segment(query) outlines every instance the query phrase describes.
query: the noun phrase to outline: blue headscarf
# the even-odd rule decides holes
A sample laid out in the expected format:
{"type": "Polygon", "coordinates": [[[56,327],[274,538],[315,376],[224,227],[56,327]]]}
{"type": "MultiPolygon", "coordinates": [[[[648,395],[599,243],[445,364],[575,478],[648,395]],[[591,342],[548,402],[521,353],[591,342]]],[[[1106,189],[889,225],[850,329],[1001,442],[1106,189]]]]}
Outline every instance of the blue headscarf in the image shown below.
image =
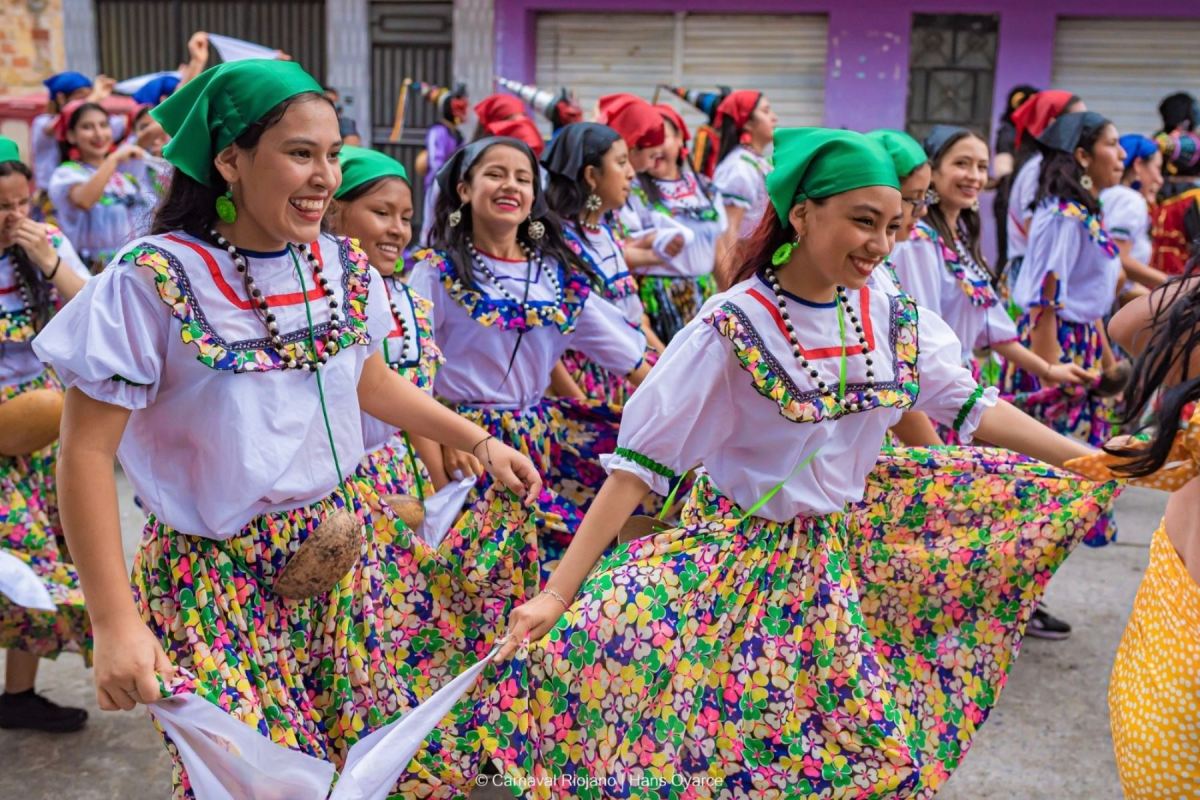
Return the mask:
{"type": "Polygon", "coordinates": [[[1120,137],[1119,141],[1126,154],[1124,164],[1125,169],[1129,169],[1137,159],[1149,159],[1159,149],[1155,141],[1141,134],[1127,134],[1120,137]]]}
{"type": "Polygon", "coordinates": [[[56,74],[46,79],[43,83],[50,93],[51,99],[55,98],[57,94],[61,93],[69,96],[73,92],[81,88],[90,88],[94,85],[91,80],[79,72],[68,71],[56,74]]]}
{"type": "Polygon", "coordinates": [[[175,75],[162,75],[149,81],[132,95],[132,99],[140,105],[156,105],[173,93],[180,83],[180,78],[175,75]]]}

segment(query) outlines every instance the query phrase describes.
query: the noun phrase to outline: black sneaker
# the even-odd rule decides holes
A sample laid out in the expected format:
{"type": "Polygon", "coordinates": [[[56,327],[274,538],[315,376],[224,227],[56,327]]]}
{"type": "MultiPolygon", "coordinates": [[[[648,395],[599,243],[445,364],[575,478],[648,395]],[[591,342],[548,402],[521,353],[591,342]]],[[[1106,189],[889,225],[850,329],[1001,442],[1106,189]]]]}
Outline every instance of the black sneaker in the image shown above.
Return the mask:
{"type": "Polygon", "coordinates": [[[1069,624],[1047,612],[1044,607],[1039,606],[1034,612],[1027,626],[1026,635],[1032,637],[1050,640],[1063,640],[1069,637],[1072,629],[1069,624]]]}
{"type": "Polygon", "coordinates": [[[0,694],[0,729],[25,729],[56,733],[66,733],[80,730],[86,723],[89,713],[84,709],[60,706],[30,690],[16,694],[6,693],[0,694]]]}

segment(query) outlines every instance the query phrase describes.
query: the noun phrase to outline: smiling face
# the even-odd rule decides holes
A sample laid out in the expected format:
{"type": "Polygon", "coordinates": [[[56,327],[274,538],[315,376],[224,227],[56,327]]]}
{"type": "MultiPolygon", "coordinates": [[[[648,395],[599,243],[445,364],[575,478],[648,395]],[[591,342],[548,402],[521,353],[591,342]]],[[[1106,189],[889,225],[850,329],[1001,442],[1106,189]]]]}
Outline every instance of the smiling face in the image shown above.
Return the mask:
{"type": "Polygon", "coordinates": [[[664,141],[660,147],[654,148],[647,171],[652,176],[659,179],[676,179],[679,175],[679,156],[684,144],[681,132],[668,120],[664,119],[664,141]]]}
{"type": "Polygon", "coordinates": [[[412,236],[412,219],[414,211],[412,191],[407,182],[397,177],[389,177],[378,181],[365,193],[351,201],[335,203],[334,212],[334,231],[340,235],[358,239],[370,262],[384,276],[393,274],[402,255],[412,236]]]}
{"type": "Polygon", "coordinates": [[[621,208],[628,198],[635,173],[629,159],[628,147],[623,139],[617,139],[602,158],[600,169],[590,165],[584,169],[583,176],[592,193],[596,194],[601,200],[601,213],[621,208]]]}
{"type": "Polygon", "coordinates": [[[896,237],[897,241],[904,241],[910,238],[917,222],[927,214],[927,204],[926,195],[931,183],[932,170],[929,164],[924,164],[913,171],[902,181],[901,186],[903,217],[901,228],[896,237]]]}
{"type": "Polygon", "coordinates": [[[13,244],[17,223],[29,216],[31,191],[29,181],[26,176],[15,171],[10,174],[0,177],[0,249],[6,249],[13,244]]]}
{"type": "Polygon", "coordinates": [[[517,148],[505,145],[494,145],[486,150],[471,167],[465,180],[457,184],[460,201],[470,205],[473,224],[497,231],[510,229],[514,231],[530,214],[534,198],[535,169],[528,155],[517,148]]]}
{"type": "Polygon", "coordinates": [[[78,115],[73,128],[66,132],[67,141],[78,149],[82,160],[88,162],[95,162],[103,159],[108,153],[113,143],[113,138],[108,116],[101,108],[88,108],[78,115]]]}
{"type": "Polygon", "coordinates": [[[1119,184],[1123,176],[1125,152],[1120,144],[1117,129],[1112,124],[1108,124],[1100,131],[1090,153],[1082,148],[1076,149],[1076,159],[1084,168],[1085,173],[1091,177],[1093,185],[1092,192],[1097,195],[1103,190],[1119,184]]]}
{"type": "Polygon", "coordinates": [[[960,211],[973,207],[978,201],[988,178],[989,154],[987,143],[973,135],[967,135],[950,145],[933,166],[932,185],[940,197],[939,203],[944,207],[960,211]]]}
{"type": "Polygon", "coordinates": [[[857,290],[865,284],[874,270],[892,250],[902,222],[901,193],[892,187],[874,186],[847,191],[818,202],[809,201],[796,205],[789,214],[789,221],[800,236],[799,248],[803,250],[807,261],[819,274],[821,285],[831,287],[838,285],[857,290]]]}
{"type": "Polygon", "coordinates": [[[321,221],[341,180],[339,157],[341,142],[336,113],[325,98],[305,96],[290,104],[278,122],[264,132],[254,148],[245,150],[234,144],[219,153],[215,163],[222,177],[231,185],[238,214],[237,229],[243,241],[238,243],[249,248],[251,240],[258,243],[258,249],[277,249],[289,242],[312,242],[319,236],[321,221]]]}

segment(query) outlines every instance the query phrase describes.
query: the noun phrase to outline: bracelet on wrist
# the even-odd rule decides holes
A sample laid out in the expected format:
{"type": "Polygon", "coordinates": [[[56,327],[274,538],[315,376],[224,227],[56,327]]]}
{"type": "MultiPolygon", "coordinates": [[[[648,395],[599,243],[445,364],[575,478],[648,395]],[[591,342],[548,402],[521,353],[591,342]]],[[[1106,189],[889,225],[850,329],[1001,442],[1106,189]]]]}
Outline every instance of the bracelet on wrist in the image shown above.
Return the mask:
{"type": "Polygon", "coordinates": [[[47,280],[53,280],[61,266],[62,260],[61,255],[57,256],[55,264],[51,271],[45,276],[47,280]]]}
{"type": "Polygon", "coordinates": [[[545,588],[539,594],[549,595],[560,603],[566,611],[571,606],[562,595],[553,589],[545,588]]]}

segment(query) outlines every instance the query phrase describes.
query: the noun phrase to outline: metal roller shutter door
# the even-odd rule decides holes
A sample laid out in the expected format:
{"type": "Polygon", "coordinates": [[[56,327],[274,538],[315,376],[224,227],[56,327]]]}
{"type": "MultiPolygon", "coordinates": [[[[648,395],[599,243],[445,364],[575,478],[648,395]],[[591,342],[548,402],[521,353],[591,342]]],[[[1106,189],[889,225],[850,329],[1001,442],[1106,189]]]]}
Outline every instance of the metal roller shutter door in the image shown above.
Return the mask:
{"type": "Polygon", "coordinates": [[[1200,20],[1064,18],[1057,21],[1052,86],[1073,92],[1085,100],[1089,108],[1112,119],[1121,133],[1140,133],[1151,135],[1162,126],[1156,107],[1163,97],[1177,91],[1187,91],[1200,96],[1200,20]]]}
{"type": "MultiPolygon", "coordinates": [[[[544,88],[566,86],[576,91],[587,114],[601,95],[626,90],[651,100],[659,82],[694,88],[715,88],[719,83],[737,88],[756,88],[767,93],[783,125],[819,125],[824,118],[824,83],[827,48],[828,19],[820,15],[721,15],[680,13],[672,14],[620,14],[547,13],[537,16],[537,84],[544,88]],[[611,31],[616,35],[597,36],[596,31],[611,31]]],[[[689,124],[702,122],[704,116],[681,101],[677,103],[689,124]]]]}

